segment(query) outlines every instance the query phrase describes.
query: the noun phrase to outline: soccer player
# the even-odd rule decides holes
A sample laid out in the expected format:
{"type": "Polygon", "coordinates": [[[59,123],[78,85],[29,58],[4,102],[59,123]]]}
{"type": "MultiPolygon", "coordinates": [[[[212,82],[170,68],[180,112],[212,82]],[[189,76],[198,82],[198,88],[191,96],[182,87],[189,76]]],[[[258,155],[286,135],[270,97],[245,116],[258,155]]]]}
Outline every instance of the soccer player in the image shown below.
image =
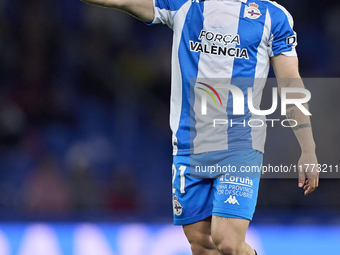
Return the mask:
{"type": "MultiPolygon", "coordinates": [[[[298,69],[298,61],[295,49],[296,43],[296,35],[292,28],[293,22],[289,13],[277,3],[264,0],[82,0],[89,3],[122,10],[145,22],[154,24],[161,23],[168,25],[173,31],[172,70],[170,125],[173,133],[174,163],[172,168],[173,174],[173,199],[174,221],[175,225],[182,225],[194,255],[204,254],[211,255],[253,255],[257,252],[245,242],[245,235],[255,209],[258,191],[259,177],[257,173],[244,175],[232,174],[232,171],[214,178],[208,178],[206,168],[213,165],[218,169],[239,169],[243,166],[261,167],[265,138],[265,125],[257,125],[266,121],[264,117],[254,114],[246,102],[249,96],[255,109],[259,108],[264,83],[271,63],[278,81],[279,90],[283,87],[304,88],[298,69]]],[[[293,104],[287,106],[288,118],[296,121],[293,129],[302,150],[298,165],[317,164],[314,141],[309,116],[302,112],[301,108],[293,104]]],[[[299,173],[298,185],[304,189],[304,194],[308,195],[318,187],[318,173],[309,168],[299,173]]],[[[301,99],[301,93],[290,93],[290,98],[301,99]]]]}

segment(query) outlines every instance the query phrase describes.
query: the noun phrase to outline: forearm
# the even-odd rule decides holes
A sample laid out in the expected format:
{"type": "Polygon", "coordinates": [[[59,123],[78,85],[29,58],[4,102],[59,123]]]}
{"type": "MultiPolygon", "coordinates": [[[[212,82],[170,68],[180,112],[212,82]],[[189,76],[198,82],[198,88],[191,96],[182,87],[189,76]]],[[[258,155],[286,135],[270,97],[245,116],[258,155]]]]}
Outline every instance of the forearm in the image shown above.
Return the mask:
{"type": "MultiPolygon", "coordinates": [[[[318,163],[315,151],[315,144],[312,132],[310,119],[309,115],[309,109],[307,113],[302,107],[308,108],[308,104],[297,104],[306,112],[304,113],[295,105],[287,105],[286,110],[287,119],[291,119],[290,123],[300,145],[302,152],[298,165],[303,167],[302,171],[299,171],[299,187],[303,187],[305,195],[308,195],[318,187],[318,173],[311,168],[305,167],[311,164],[317,165],[318,163]]],[[[287,57],[283,55],[277,55],[271,59],[272,63],[278,82],[279,91],[285,87],[304,89],[304,85],[298,71],[298,61],[297,57],[287,57]]],[[[305,95],[298,93],[287,93],[285,95],[287,99],[301,99],[305,97],[305,95]]],[[[289,102],[305,102],[308,100],[293,100],[289,102]]]]}
{"type": "MultiPolygon", "coordinates": [[[[305,115],[294,105],[288,105],[287,108],[287,119],[291,119],[291,123],[292,129],[298,141],[301,148],[302,152],[314,152],[315,150],[315,144],[312,132],[310,117],[305,115]]],[[[307,103],[303,105],[308,109],[307,103]]]]}
{"type": "MultiPolygon", "coordinates": [[[[290,123],[293,131],[298,141],[300,146],[303,153],[308,152],[315,152],[315,144],[312,132],[310,117],[309,115],[305,115],[296,105],[292,104],[288,104],[286,108],[286,113],[287,119],[291,119],[290,123]]],[[[303,84],[302,79],[300,77],[296,78],[282,79],[279,83],[280,88],[284,87],[305,88],[303,84]]],[[[293,99],[298,99],[305,95],[299,93],[289,93],[286,98],[293,99]]],[[[308,104],[306,103],[301,105],[309,111],[308,104]]]]}
{"type": "Polygon", "coordinates": [[[86,3],[87,3],[100,6],[113,8],[117,8],[119,9],[122,5],[123,4],[121,0],[80,0],[82,1],[86,3]]]}
{"type": "Polygon", "coordinates": [[[83,1],[83,2],[99,6],[113,8],[124,11],[141,20],[146,22],[150,22],[152,21],[154,17],[153,0],[80,0],[83,1]]]}

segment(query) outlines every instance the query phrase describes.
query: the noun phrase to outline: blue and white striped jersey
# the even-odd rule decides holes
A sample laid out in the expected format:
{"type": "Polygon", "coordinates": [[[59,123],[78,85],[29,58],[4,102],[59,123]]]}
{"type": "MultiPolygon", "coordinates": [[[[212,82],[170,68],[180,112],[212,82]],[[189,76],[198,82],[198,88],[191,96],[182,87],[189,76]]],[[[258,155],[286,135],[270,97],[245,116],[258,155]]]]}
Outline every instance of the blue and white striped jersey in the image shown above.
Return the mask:
{"type": "Polygon", "coordinates": [[[254,108],[259,109],[263,88],[269,71],[270,57],[280,54],[288,56],[295,56],[296,36],[292,28],[293,22],[291,15],[281,6],[275,2],[263,0],[154,0],[155,17],[152,24],[160,23],[167,24],[173,31],[171,105],[170,124],[173,134],[173,155],[182,155],[197,154],[210,151],[225,150],[229,148],[252,148],[263,152],[266,133],[266,125],[259,127],[253,127],[247,123],[252,120],[265,120],[265,116],[256,116],[250,112],[247,104],[248,88],[252,88],[252,96],[254,108]],[[233,95],[228,88],[228,84],[238,87],[244,94],[244,115],[233,114],[233,95]],[[221,125],[215,125],[218,119],[221,125]]]}

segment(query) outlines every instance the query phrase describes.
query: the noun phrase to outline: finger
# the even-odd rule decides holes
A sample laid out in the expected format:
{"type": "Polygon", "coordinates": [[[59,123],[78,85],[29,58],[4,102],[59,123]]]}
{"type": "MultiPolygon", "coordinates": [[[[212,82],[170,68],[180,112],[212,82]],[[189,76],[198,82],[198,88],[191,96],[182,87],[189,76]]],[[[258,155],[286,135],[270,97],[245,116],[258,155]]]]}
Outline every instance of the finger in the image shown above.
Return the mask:
{"type": "Polygon", "coordinates": [[[299,176],[298,183],[298,187],[302,188],[304,186],[305,182],[305,176],[303,172],[301,173],[300,171],[299,176]]]}
{"type": "Polygon", "coordinates": [[[316,189],[317,178],[311,178],[313,179],[308,179],[308,184],[305,186],[308,186],[304,193],[306,195],[308,195],[316,189]]]}
{"type": "Polygon", "coordinates": [[[317,182],[318,178],[312,178],[308,179],[309,181],[308,185],[309,184],[313,189],[316,189],[317,185],[317,182]]]}
{"type": "Polygon", "coordinates": [[[316,189],[314,188],[309,187],[304,193],[305,196],[309,195],[311,193],[316,189]]]}
{"type": "Polygon", "coordinates": [[[316,188],[318,187],[319,183],[319,178],[320,168],[318,168],[317,175],[315,178],[315,182],[316,188]]]}

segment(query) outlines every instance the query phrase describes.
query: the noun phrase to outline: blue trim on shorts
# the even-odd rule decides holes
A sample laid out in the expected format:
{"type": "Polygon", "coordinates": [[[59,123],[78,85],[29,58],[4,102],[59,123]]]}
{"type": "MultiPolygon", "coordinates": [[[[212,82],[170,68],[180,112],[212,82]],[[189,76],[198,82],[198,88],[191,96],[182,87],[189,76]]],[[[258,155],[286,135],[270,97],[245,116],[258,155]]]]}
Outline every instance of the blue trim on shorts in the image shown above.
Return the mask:
{"type": "Polygon", "coordinates": [[[247,220],[251,220],[251,219],[235,215],[236,214],[221,213],[217,212],[213,212],[212,215],[221,217],[232,218],[243,219],[247,220]]]}
{"type": "Polygon", "coordinates": [[[211,216],[212,216],[212,208],[211,208],[206,211],[200,214],[195,216],[191,216],[186,218],[181,219],[177,218],[174,218],[174,225],[185,225],[193,223],[204,220],[205,219],[211,216]]]}

